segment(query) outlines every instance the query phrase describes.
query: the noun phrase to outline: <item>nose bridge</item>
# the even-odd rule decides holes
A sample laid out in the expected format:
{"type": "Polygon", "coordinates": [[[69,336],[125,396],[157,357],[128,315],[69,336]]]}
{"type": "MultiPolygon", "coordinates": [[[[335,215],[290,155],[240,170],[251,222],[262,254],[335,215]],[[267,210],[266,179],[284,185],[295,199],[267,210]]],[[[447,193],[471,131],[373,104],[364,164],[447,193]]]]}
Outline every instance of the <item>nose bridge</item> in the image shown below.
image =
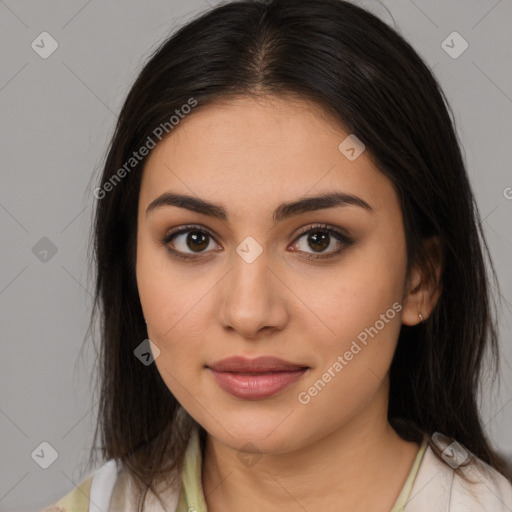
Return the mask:
{"type": "Polygon", "coordinates": [[[275,287],[283,285],[276,278],[271,270],[271,255],[253,237],[247,237],[237,246],[232,258],[232,268],[229,279],[225,282],[223,319],[226,326],[230,326],[248,337],[253,336],[261,329],[268,327],[279,327],[284,318],[283,313],[285,309],[282,301],[284,296],[275,287]]]}

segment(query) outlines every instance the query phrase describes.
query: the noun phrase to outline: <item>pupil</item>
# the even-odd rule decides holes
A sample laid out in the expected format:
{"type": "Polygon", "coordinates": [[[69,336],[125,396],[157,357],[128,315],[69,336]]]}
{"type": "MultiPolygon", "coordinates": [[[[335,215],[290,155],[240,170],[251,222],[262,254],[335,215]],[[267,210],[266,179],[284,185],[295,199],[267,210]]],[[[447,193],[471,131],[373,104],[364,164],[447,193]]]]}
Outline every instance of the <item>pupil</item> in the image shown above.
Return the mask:
{"type": "MultiPolygon", "coordinates": [[[[308,242],[313,241],[313,243],[317,245],[320,249],[319,252],[329,246],[328,241],[329,234],[325,232],[315,232],[315,233],[310,234],[308,238],[308,242]],[[321,233],[320,236],[317,235],[321,233]]],[[[314,247],[311,247],[315,250],[318,250],[314,247]]]]}

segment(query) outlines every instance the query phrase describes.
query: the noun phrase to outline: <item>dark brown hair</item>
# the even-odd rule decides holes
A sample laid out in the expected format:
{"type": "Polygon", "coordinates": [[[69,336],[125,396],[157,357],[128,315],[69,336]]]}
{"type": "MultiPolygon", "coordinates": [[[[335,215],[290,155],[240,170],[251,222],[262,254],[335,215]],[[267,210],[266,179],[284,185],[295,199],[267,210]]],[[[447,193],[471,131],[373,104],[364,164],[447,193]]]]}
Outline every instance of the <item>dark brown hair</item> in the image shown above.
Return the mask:
{"type": "MultiPolygon", "coordinates": [[[[377,17],[348,1],[336,0],[235,1],[210,9],[178,30],[148,59],[125,100],[108,151],[99,186],[103,192],[96,205],[92,245],[96,279],[95,300],[91,322],[100,315],[99,414],[94,443],[99,439],[103,459],[117,459],[147,489],[182,468],[183,456],[194,422],[165,385],[155,365],[144,366],[134,355],[134,350],[147,336],[135,276],[137,210],[144,159],[106,191],[106,184],[159,127],[192,98],[198,103],[188,116],[214,102],[246,95],[271,95],[308,100],[320,106],[365,144],[366,150],[379,170],[390,179],[400,198],[407,244],[408,268],[417,263],[431,268],[422,242],[437,235],[442,247],[441,297],[428,319],[416,326],[402,326],[390,373],[389,421],[403,439],[418,442],[438,431],[455,440],[512,481],[507,465],[491,445],[484,430],[477,403],[485,355],[497,369],[499,363],[496,324],[492,316],[491,297],[483,250],[487,255],[496,287],[498,286],[449,107],[439,85],[431,71],[404,38],[377,17]]],[[[94,447],[88,464],[96,464],[94,447]]],[[[431,445],[442,461],[440,449],[431,445]]]]}

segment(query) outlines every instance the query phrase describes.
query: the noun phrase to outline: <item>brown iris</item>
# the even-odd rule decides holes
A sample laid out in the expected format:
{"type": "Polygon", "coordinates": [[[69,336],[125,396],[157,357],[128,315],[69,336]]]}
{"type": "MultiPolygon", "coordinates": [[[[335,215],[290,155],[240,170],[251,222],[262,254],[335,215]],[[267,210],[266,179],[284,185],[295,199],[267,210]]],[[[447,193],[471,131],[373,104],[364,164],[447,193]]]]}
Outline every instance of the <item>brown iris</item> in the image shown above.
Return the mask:
{"type": "Polygon", "coordinates": [[[190,249],[194,250],[194,247],[200,251],[204,249],[208,246],[209,240],[208,241],[209,235],[199,231],[190,231],[187,237],[186,241],[187,245],[190,249]],[[192,242],[191,246],[188,242],[192,242]]]}
{"type": "MultiPolygon", "coordinates": [[[[308,239],[308,243],[313,242],[313,244],[319,247],[319,251],[324,250],[329,244],[329,239],[330,235],[324,231],[317,231],[309,234],[308,239]]],[[[317,250],[315,247],[311,246],[313,250],[317,250]]]]}

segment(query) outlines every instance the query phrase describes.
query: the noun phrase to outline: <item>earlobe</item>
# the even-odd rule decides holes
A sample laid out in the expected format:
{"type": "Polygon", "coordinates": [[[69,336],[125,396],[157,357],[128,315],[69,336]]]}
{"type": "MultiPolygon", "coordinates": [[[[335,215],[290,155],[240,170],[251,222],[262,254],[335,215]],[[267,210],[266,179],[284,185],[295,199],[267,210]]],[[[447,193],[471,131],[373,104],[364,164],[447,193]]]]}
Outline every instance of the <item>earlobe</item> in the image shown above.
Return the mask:
{"type": "Polygon", "coordinates": [[[440,281],[442,266],[442,258],[441,245],[438,237],[431,237],[425,241],[425,249],[427,265],[422,268],[416,267],[411,271],[411,278],[407,282],[408,289],[404,300],[404,306],[402,316],[402,323],[405,325],[414,326],[424,321],[430,314],[436,305],[441,293],[442,286],[440,281]]]}
{"type": "Polygon", "coordinates": [[[423,297],[424,293],[419,286],[411,289],[404,301],[404,307],[402,311],[402,324],[412,326],[421,322],[428,314],[424,305],[424,301],[423,297]]]}

